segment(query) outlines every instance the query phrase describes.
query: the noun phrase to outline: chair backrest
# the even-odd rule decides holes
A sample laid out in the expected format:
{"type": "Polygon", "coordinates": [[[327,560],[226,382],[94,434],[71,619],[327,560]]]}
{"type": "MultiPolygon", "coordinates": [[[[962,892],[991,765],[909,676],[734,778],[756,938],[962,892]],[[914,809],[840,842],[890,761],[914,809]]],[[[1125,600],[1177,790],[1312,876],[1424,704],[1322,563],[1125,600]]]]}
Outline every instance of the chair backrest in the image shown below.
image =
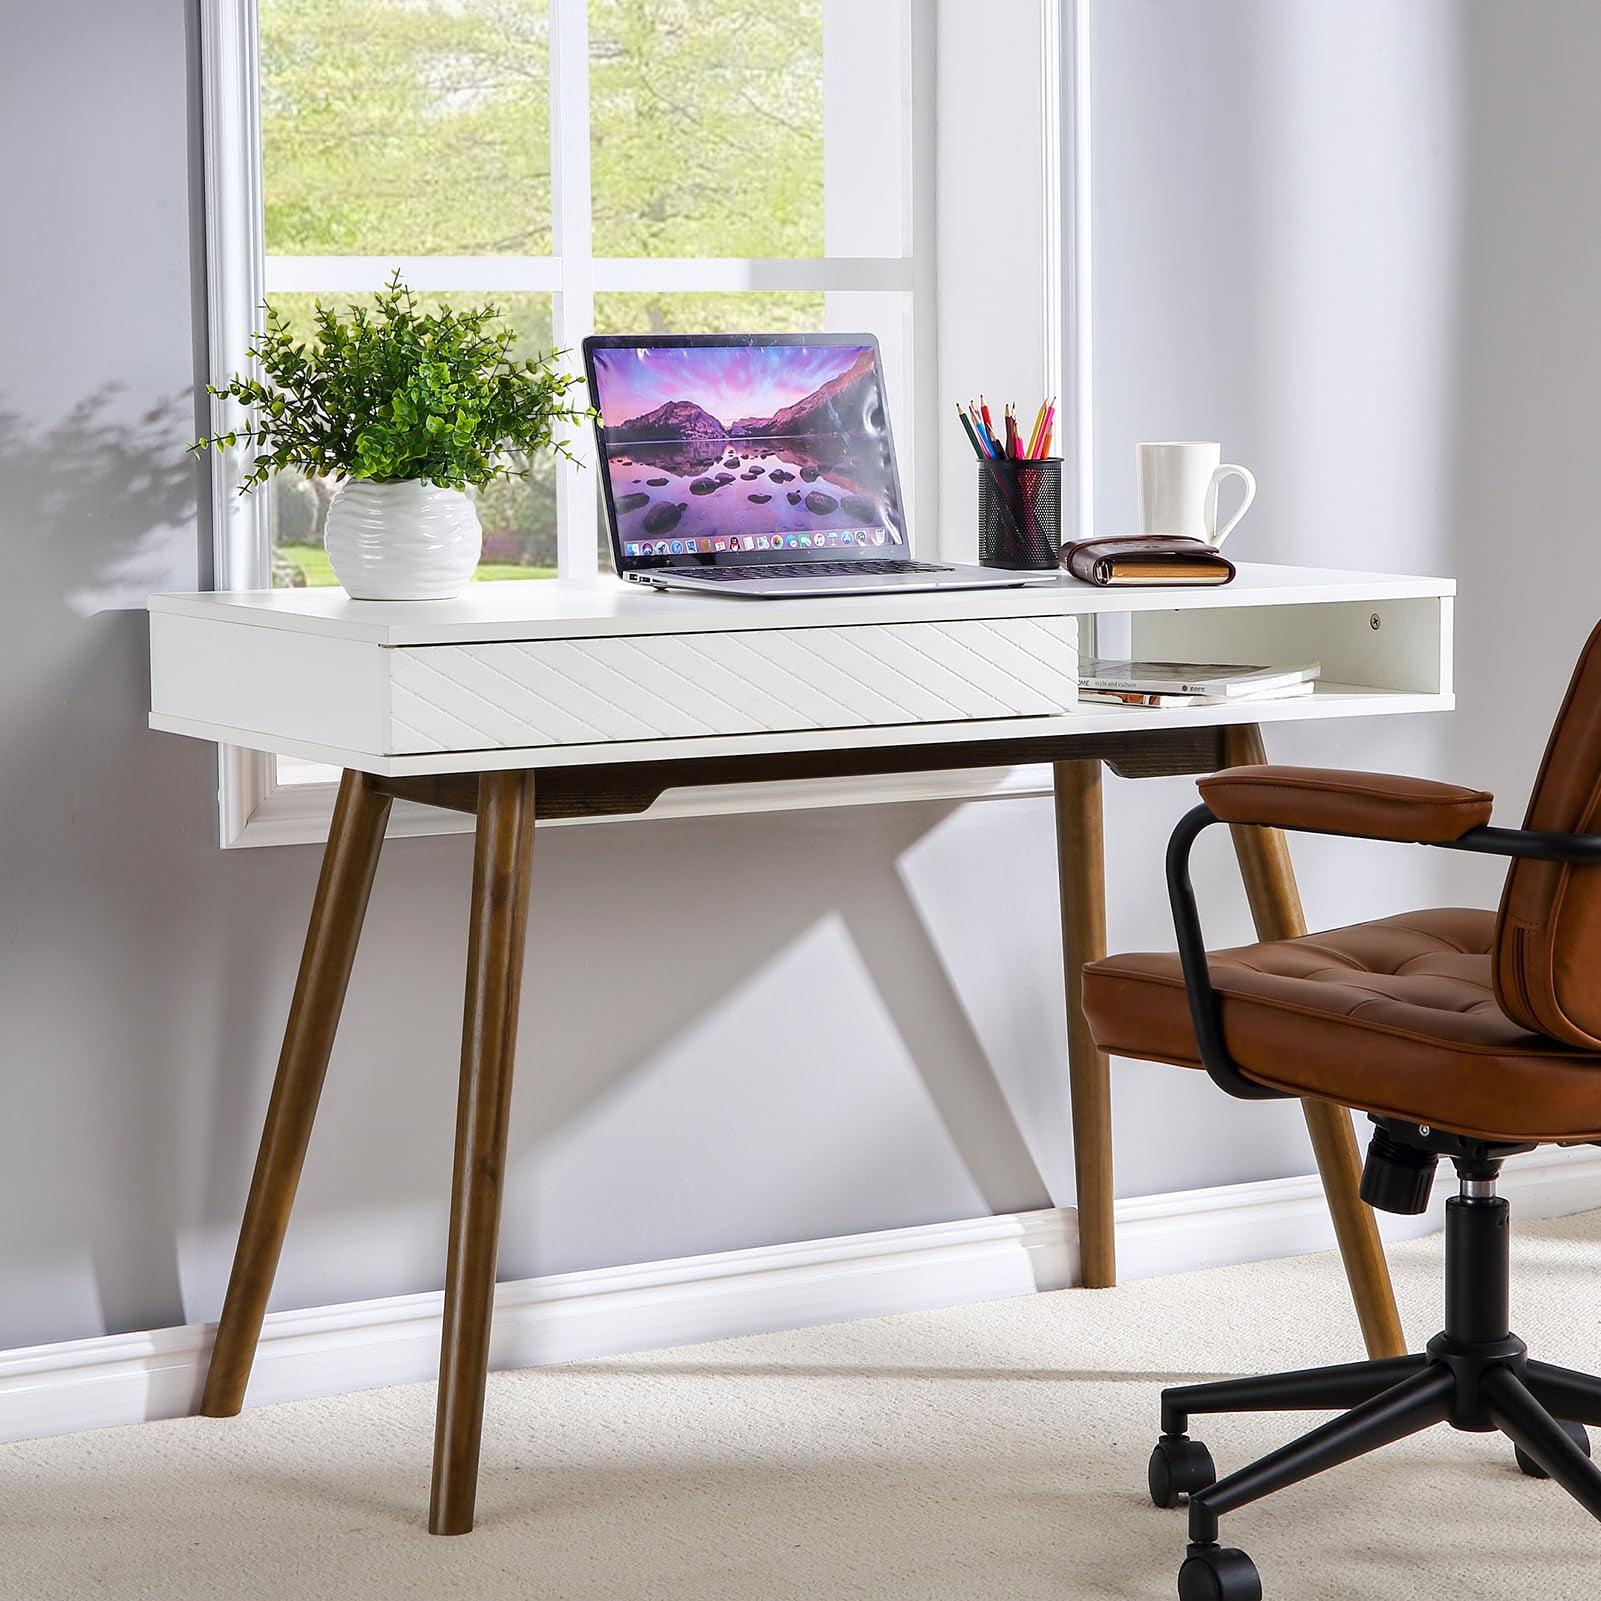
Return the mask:
{"type": "MultiPolygon", "coordinates": [[[[1501,1009],[1521,1025],[1572,1045],[1601,1050],[1601,866],[1579,866],[1523,859],[1512,863],[1500,904],[1495,938],[1494,987],[1501,1009]]],[[[1523,825],[1532,830],[1574,833],[1601,833],[1601,628],[1598,624],[1582,652],[1552,730],[1523,825]]]]}

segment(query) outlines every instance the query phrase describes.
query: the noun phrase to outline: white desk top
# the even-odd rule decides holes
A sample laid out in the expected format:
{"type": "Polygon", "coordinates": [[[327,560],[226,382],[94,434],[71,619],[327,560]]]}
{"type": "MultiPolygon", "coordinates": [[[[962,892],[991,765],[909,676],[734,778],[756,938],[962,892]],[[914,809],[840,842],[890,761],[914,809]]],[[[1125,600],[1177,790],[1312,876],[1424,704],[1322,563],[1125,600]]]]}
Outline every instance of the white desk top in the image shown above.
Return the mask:
{"type": "Polygon", "coordinates": [[[475,584],[452,602],[354,602],[338,588],[151,596],[152,727],[392,775],[985,740],[1050,738],[1079,733],[1443,710],[1451,707],[1451,580],[1250,564],[1227,587],[1106,589],[1067,579],[1047,587],[771,601],[661,592],[609,578],[598,582],[514,581],[475,584]],[[1135,654],[1165,660],[1322,663],[1314,694],[1292,700],[1154,709],[1079,702],[1076,684],[1081,621],[1096,614],[1130,614],[1129,645],[1135,654]]]}
{"type": "Polygon", "coordinates": [[[1049,587],[767,601],[664,592],[606,577],[590,584],[520,580],[474,583],[455,600],[430,602],[358,602],[336,588],[152,595],[149,610],[389,646],[478,643],[514,639],[701,632],[1003,617],[1078,615],[1387,600],[1455,595],[1454,580],[1243,563],[1233,584],[1214,588],[1106,589],[1066,578],[1049,587]]]}

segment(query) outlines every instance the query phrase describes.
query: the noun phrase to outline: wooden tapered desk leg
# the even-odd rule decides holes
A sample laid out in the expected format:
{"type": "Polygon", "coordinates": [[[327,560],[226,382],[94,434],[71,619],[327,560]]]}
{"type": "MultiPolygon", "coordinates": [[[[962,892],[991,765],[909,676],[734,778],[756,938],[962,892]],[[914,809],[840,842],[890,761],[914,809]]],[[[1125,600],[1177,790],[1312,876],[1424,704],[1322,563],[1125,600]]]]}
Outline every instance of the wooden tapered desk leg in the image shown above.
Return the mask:
{"type": "Polygon", "coordinates": [[[1102,779],[1099,759],[1065,761],[1054,764],[1054,793],[1067,1017],[1068,1051],[1082,1281],[1085,1287],[1112,1287],[1116,1281],[1109,1063],[1093,1039],[1082,1009],[1082,966],[1106,955],[1102,779]]]}
{"type": "Polygon", "coordinates": [[[383,841],[391,800],[374,788],[368,775],[346,770],[341,779],[276,1074],[226,1296],[211,1355],[201,1406],[203,1415],[224,1418],[240,1411],[314,1120],[383,841]]]}
{"type": "Polygon", "coordinates": [[[498,1239],[529,893],[535,810],[534,775],[531,771],[482,774],[479,787],[452,1201],[449,1231],[432,1492],[429,1527],[437,1535],[466,1534],[473,1525],[495,1282],[498,1239]]]}
{"type": "MultiPolygon", "coordinates": [[[[1348,1109],[1328,1102],[1305,1099],[1302,1105],[1350,1288],[1369,1355],[1375,1358],[1403,1355],[1406,1351],[1389,1272],[1373,1212],[1359,1198],[1361,1163],[1348,1109]]],[[[1299,937],[1307,931],[1285,836],[1279,830],[1250,826],[1232,826],[1231,831],[1257,933],[1264,941],[1299,937]]],[[[1257,764],[1266,759],[1259,725],[1241,725],[1225,729],[1224,758],[1227,766],[1257,764]]]]}

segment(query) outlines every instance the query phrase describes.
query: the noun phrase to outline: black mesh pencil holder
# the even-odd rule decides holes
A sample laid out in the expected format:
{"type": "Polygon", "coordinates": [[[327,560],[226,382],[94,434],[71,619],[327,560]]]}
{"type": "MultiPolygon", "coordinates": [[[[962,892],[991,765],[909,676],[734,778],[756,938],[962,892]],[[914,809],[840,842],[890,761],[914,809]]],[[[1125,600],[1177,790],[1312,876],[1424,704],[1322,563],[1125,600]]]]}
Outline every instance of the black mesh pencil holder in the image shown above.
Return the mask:
{"type": "Polygon", "coordinates": [[[986,566],[1019,570],[1052,570],[1058,566],[1062,537],[1062,463],[1060,458],[1029,460],[1004,458],[979,461],[979,561],[986,566]]]}

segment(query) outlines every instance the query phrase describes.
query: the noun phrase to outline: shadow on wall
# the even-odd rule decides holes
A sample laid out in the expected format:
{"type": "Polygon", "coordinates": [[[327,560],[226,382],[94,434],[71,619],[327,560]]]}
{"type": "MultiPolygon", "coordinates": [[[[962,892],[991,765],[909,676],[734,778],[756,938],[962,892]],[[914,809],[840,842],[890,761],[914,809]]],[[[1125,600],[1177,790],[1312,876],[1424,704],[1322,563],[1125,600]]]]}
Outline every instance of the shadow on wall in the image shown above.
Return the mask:
{"type": "MultiPolygon", "coordinates": [[[[974,962],[936,940],[896,866],[911,848],[940,831],[949,807],[916,805],[542,829],[534,854],[533,899],[501,1249],[503,1277],[559,1272],[1045,1205],[1047,1187],[1018,1119],[1019,1079],[1039,1064],[970,1013],[974,962]]],[[[404,841],[379,876],[368,921],[373,938],[358,963],[291,1242],[297,1287],[276,1304],[305,1304],[438,1285],[446,1206],[469,850],[462,838],[404,841]],[[383,1219],[382,1242],[358,1260],[334,1248],[353,1208],[383,1219]],[[432,926],[419,929],[407,908],[432,906],[432,926]]],[[[232,1125],[220,1137],[217,1214],[232,1219],[254,1126],[232,1125]]],[[[199,1316],[219,1301],[228,1241],[219,1240],[190,1284],[199,1316]]],[[[1051,1031],[1050,1077],[1060,1070],[1060,967],[1036,1010],[1051,1031]]]]}
{"type": "Polygon", "coordinates": [[[0,595],[5,667],[0,709],[0,1043],[9,1100],[27,1113],[0,1121],[0,1167],[7,1175],[9,1255],[37,1261],[59,1276],[85,1254],[101,1305],[83,1310],[112,1330],[149,1325],[177,1303],[177,1269],[169,1251],[177,1218],[179,1165],[164,1158],[173,1126],[181,1120],[176,1072],[196,1020],[179,941],[151,933],[187,914],[183,843],[210,829],[206,751],[160,744],[144,727],[147,699],[144,599],[151,588],[194,584],[197,470],[181,451],[193,414],[182,393],[132,415],[122,390],[96,389],[54,422],[34,421],[13,402],[0,403],[0,544],[8,560],[0,595]]]}
{"type": "Polygon", "coordinates": [[[0,614],[21,607],[37,612],[41,587],[82,618],[111,609],[142,609],[146,595],[173,567],[172,535],[190,539],[195,522],[198,468],[179,443],[192,423],[193,399],[189,391],[167,397],[131,419],[119,416],[125,394],[121,385],[107,384],[89,394],[53,423],[42,425],[0,400],[0,464],[8,519],[15,524],[13,536],[27,550],[29,586],[11,585],[0,591],[0,614]]]}

